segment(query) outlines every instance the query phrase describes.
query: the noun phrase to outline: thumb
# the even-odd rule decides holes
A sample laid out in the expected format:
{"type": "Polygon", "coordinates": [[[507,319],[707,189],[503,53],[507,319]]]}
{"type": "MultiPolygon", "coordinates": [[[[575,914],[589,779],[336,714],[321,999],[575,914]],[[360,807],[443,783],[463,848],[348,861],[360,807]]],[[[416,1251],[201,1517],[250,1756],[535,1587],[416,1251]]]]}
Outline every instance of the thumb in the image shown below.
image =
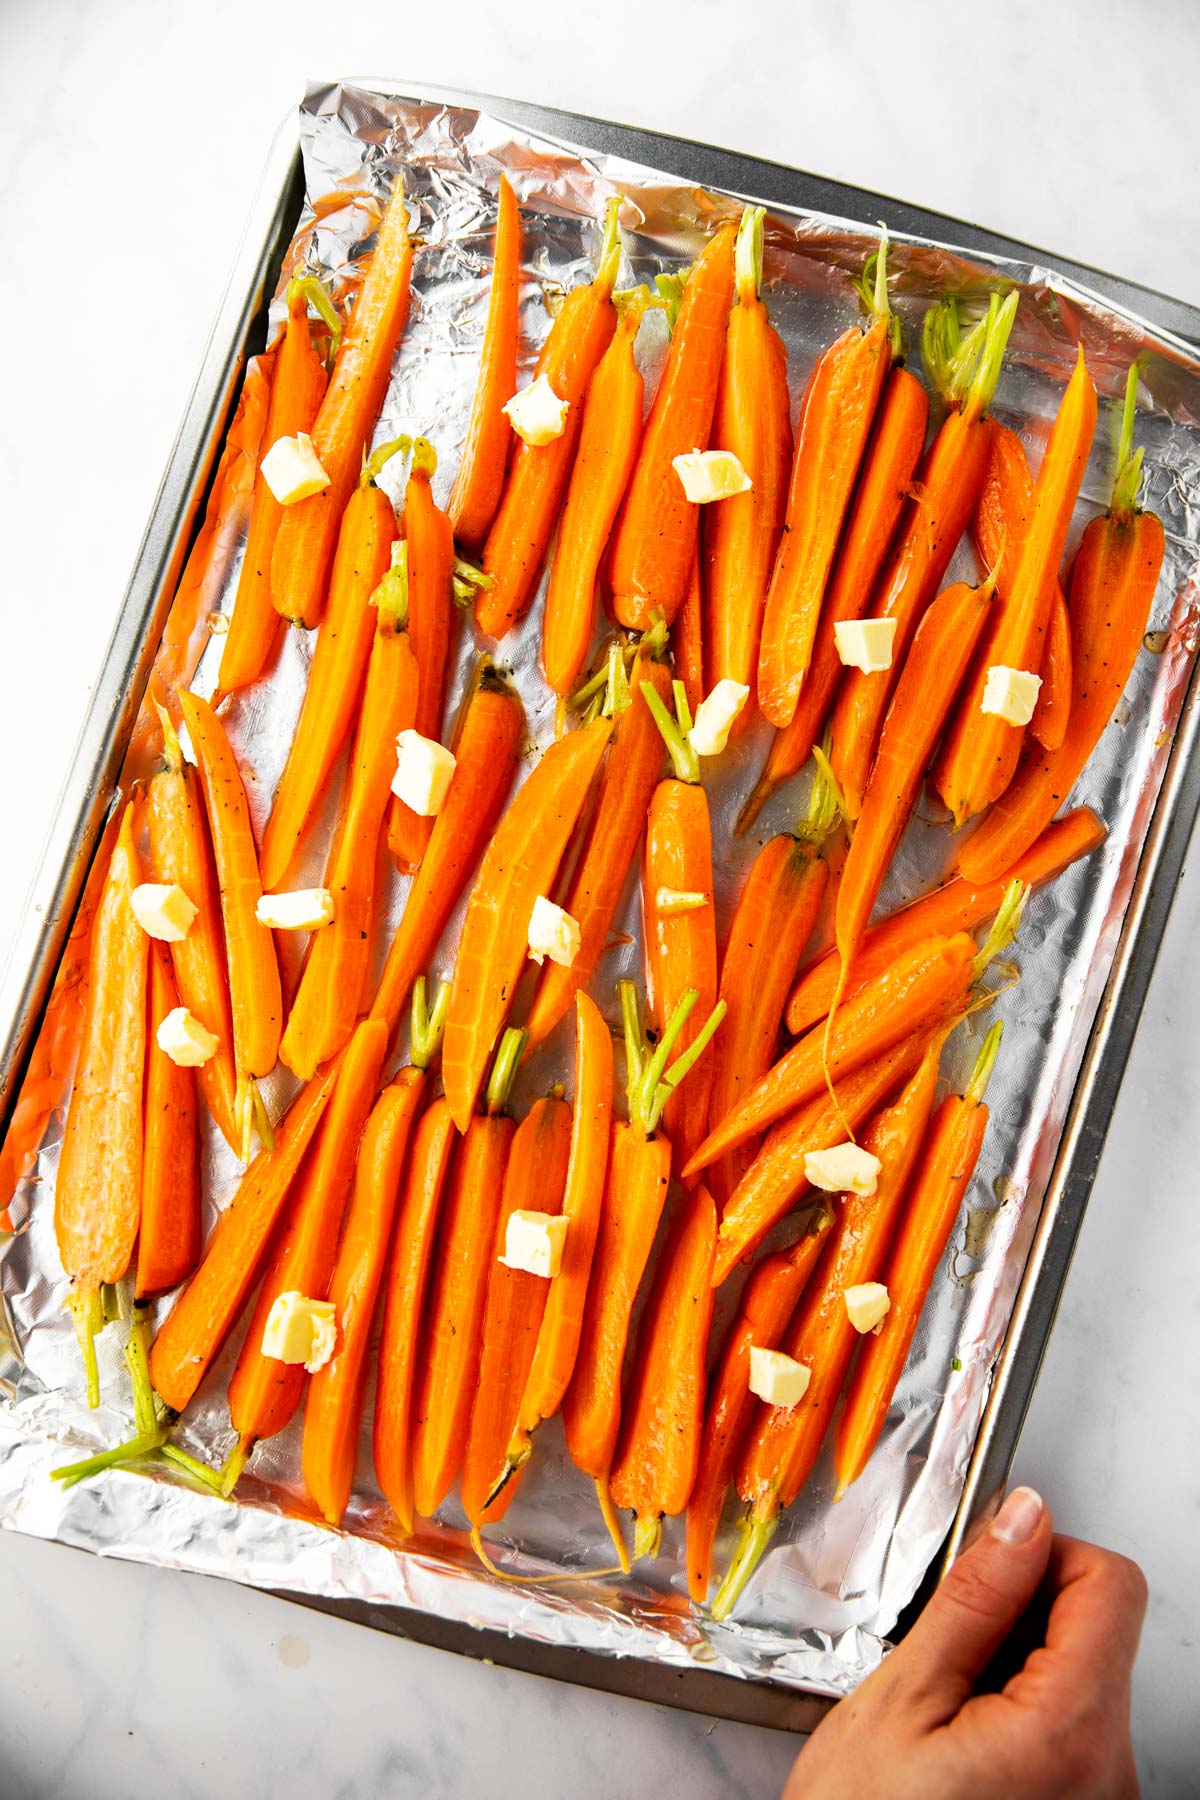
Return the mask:
{"type": "Polygon", "coordinates": [[[954,1715],[973,1691],[973,1686],[1035,1595],[1047,1569],[1053,1538],[1050,1511],[1034,1489],[1019,1486],[1010,1492],[995,1519],[952,1566],[914,1626],[888,1660],[893,1672],[929,1695],[940,1723],[954,1715]]]}

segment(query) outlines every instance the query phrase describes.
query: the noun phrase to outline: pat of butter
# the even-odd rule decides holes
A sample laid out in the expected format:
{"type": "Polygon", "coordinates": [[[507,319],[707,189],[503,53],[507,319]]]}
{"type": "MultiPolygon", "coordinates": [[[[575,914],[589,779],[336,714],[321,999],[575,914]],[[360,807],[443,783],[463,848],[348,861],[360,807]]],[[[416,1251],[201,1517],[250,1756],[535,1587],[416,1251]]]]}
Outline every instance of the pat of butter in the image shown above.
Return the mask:
{"type": "Polygon", "coordinates": [[[278,1295],[270,1308],[264,1329],[261,1344],[261,1355],[294,1365],[303,1364],[309,1373],[315,1373],[329,1361],[336,1344],[335,1308],[332,1302],[315,1300],[291,1289],[278,1295]]]}
{"type": "Polygon", "coordinates": [[[992,665],[987,670],[981,708],[982,713],[1000,717],[1010,725],[1021,727],[1028,725],[1033,717],[1041,685],[1041,678],[1030,672],[1001,665],[992,665]]]}
{"type": "Polygon", "coordinates": [[[295,437],[280,437],[269,449],[260,463],[260,473],[276,500],[282,505],[291,505],[320,492],[329,486],[330,480],[315,451],[310,436],[299,432],[295,437]]]}
{"type": "Polygon", "coordinates": [[[890,1308],[890,1297],[886,1286],[876,1281],[844,1288],[843,1292],[847,1313],[851,1323],[859,1333],[877,1332],[890,1308]]]}
{"type": "Polygon", "coordinates": [[[797,1405],[808,1388],[811,1378],[810,1368],[782,1352],[752,1346],[749,1353],[750,1361],[749,1390],[770,1405],[791,1409],[797,1405]]]}
{"type": "Polygon", "coordinates": [[[750,691],[748,686],[727,677],[719,680],[698,707],[694,723],[688,734],[689,743],[698,756],[714,756],[724,751],[733,724],[745,705],[750,691]]]}
{"type": "Polygon", "coordinates": [[[531,958],[540,966],[547,957],[555,964],[568,968],[573,965],[581,947],[581,928],[574,917],[540,894],[535,900],[528,927],[528,951],[531,958]]]}
{"type": "Polygon", "coordinates": [[[446,747],[410,728],[403,731],[397,737],[397,769],[390,789],[420,817],[433,817],[439,813],[443,805],[455,771],[456,758],[446,747]]]}
{"type": "Polygon", "coordinates": [[[855,1143],[846,1142],[826,1149],[807,1153],[804,1160],[805,1177],[812,1186],[831,1193],[851,1192],[867,1198],[876,1192],[878,1178],[882,1165],[878,1158],[855,1143]]]}
{"type": "Polygon", "coordinates": [[[323,888],[310,888],[262,895],[256,904],[256,916],[259,923],[271,929],[288,931],[315,930],[330,923],[333,917],[333,902],[330,890],[323,888]]]}
{"type": "Polygon", "coordinates": [[[504,1254],[498,1259],[505,1267],[552,1280],[559,1273],[569,1222],[567,1215],[550,1215],[530,1210],[516,1209],[507,1220],[504,1254]]]}
{"type": "Polygon", "coordinates": [[[571,402],[559,397],[554,391],[548,378],[543,374],[509,400],[503,409],[517,435],[531,447],[541,447],[562,436],[571,402]]]}
{"type": "Polygon", "coordinates": [[[156,1034],[156,1041],[159,1047],[177,1066],[198,1067],[208,1063],[218,1047],[218,1037],[212,1033],[183,1005],[168,1012],[159,1025],[156,1034]]]}
{"type": "Polygon", "coordinates": [[[694,451],[674,457],[673,465],[688,501],[694,504],[708,504],[751,490],[752,483],[735,453],[723,450],[694,451]]]}
{"type": "Polygon", "coordinates": [[[139,925],[151,937],[167,942],[180,942],[186,938],[198,908],[177,884],[157,884],[145,883],[135,887],[130,896],[130,906],[139,925]]]}
{"type": "Polygon", "coordinates": [[[840,661],[845,666],[857,668],[865,673],[883,672],[892,667],[896,621],[894,617],[872,619],[837,621],[834,627],[835,644],[840,661]]]}

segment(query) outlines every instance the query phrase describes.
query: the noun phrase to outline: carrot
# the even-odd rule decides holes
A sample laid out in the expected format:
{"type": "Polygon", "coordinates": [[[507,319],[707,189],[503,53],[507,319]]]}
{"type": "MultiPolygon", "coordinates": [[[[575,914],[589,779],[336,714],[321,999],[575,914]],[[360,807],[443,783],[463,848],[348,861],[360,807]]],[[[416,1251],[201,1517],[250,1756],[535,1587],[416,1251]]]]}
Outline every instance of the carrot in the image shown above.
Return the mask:
{"type": "Polygon", "coordinates": [[[670,626],[683,603],[698,537],[699,509],[686,499],[673,458],[708,447],[719,384],[729,309],[733,297],[735,228],[730,222],[718,227],[690,272],[674,326],[669,351],[614,531],[608,578],[616,617],[628,629],[645,630],[658,611],[670,626]]]}
{"type": "MultiPolygon", "coordinates": [[[[426,439],[415,440],[404,505],[404,567],[406,571],[408,628],[419,674],[414,725],[423,736],[438,742],[441,738],[456,612],[452,588],[455,565],[454,542],[450,520],[433,501],[430,481],[437,466],[436,452],[426,439]]],[[[419,816],[397,796],[392,797],[389,824],[389,847],[401,871],[410,873],[419,865],[432,832],[434,819],[419,816]]]]}
{"type": "Polygon", "coordinates": [[[931,309],[925,324],[925,359],[932,378],[952,407],[925,455],[895,538],[865,611],[870,616],[896,619],[892,666],[884,672],[845,671],[832,719],[834,773],[852,818],[857,815],[883,717],[918,619],[939,590],[951,558],[975,508],[986,472],[991,426],[986,410],[993,395],[1017,302],[1015,291],[1001,304],[993,295],[987,317],[959,343],[956,306],[952,298],[931,309]]]}
{"type": "Polygon", "coordinates": [[[754,1409],[755,1397],[749,1388],[750,1348],[774,1349],[803,1292],[835,1218],[831,1209],[823,1204],[815,1208],[805,1233],[789,1250],[769,1256],[755,1268],[742,1295],[739,1312],[730,1329],[709,1386],[697,1475],[688,1505],[686,1548],[689,1591],[695,1604],[703,1605],[710,1585],[714,1543],[741,1444],[754,1409]]]}
{"type": "Polygon", "coordinates": [[[312,1153],[301,1174],[256,1301],[228,1393],[231,1420],[239,1440],[226,1465],[222,1489],[231,1493],[256,1442],[280,1433],[289,1422],[303,1393],[306,1371],[302,1364],[290,1364],[262,1352],[263,1334],[273,1306],[280,1295],[294,1291],[321,1301],[327,1298],[359,1145],[375,1096],[387,1044],[387,1032],[380,1022],[363,1020],[339,1061],[336,1083],[312,1153]]]}
{"type": "Polygon", "coordinates": [[[1137,379],[1135,366],[1130,374],[1113,497],[1109,511],[1087,525],[1071,572],[1070,601],[1074,690],[1066,735],[1058,751],[1032,747],[1015,780],[959,853],[959,868],[967,881],[990,880],[1011,867],[1016,873],[1061,803],[1067,798],[1111,718],[1135,664],[1163,560],[1165,541],[1160,519],[1136,507],[1142,453],[1131,450],[1137,379]]]}
{"type": "MultiPolygon", "coordinates": [[[[698,553],[693,559],[684,601],[677,616],[672,639],[672,651],[675,670],[682,681],[689,708],[694,715],[705,697],[704,595],[701,558],[698,553]]],[[[746,712],[745,707],[735,724],[735,730],[746,712]]]]}
{"type": "Polygon", "coordinates": [[[151,1373],[155,1389],[173,1411],[182,1412],[195,1393],[222,1344],[262,1266],[261,1262],[302,1160],[321,1121],[338,1072],[336,1065],[319,1073],[293,1101],[275,1135],[274,1150],[262,1149],[244,1174],[234,1198],[218,1220],[198,1268],[156,1336],[151,1353],[151,1373]]]}
{"type": "Polygon", "coordinates": [[[333,1358],[311,1376],[306,1401],[302,1447],[302,1471],[307,1490],[329,1524],[340,1525],[353,1485],[362,1416],[368,1353],[410,1140],[428,1087],[427,1070],[439,1047],[449,989],[441,988],[431,1012],[426,1007],[423,979],[414,994],[411,1061],[376,1100],[365,1125],[358,1154],[352,1197],[327,1294],[335,1309],[337,1340],[333,1358]]]}
{"type": "MultiPolygon", "coordinates": [[[[711,436],[713,446],[734,452],[752,483],[750,489],[706,510],[701,528],[705,569],[705,638],[707,686],[727,677],[753,689],[765,598],[784,523],[792,446],[786,351],[761,299],[765,208],[745,208],[739,228],[733,261],[736,301],[729,315],[711,436]]],[[[744,732],[753,714],[747,706],[734,727],[744,732]]],[[[689,705],[699,704],[689,688],[689,705]]]]}
{"type": "MultiPolygon", "coordinates": [[[[868,928],[856,958],[853,980],[846,989],[849,997],[887,970],[901,956],[928,938],[974,930],[995,912],[1004,898],[1009,876],[974,885],[959,875],[868,928]]],[[[1011,869],[1011,877],[1030,887],[1042,886],[1103,843],[1107,829],[1089,808],[1081,807],[1048,826],[1011,869]]],[[[786,1015],[788,1030],[797,1037],[826,1017],[836,989],[839,963],[834,948],[806,968],[791,994],[786,1015]]]]}
{"type": "Polygon", "coordinates": [[[310,433],[326,388],[326,369],[313,344],[307,306],[317,288],[329,305],[325,291],[316,280],[296,279],[289,282],[286,294],[287,318],[275,361],[260,456],[254,483],[249,529],[229,627],[223,645],[217,681],[218,692],[224,696],[254,683],[261,677],[274,649],[283,622],[271,602],[271,561],[274,544],[284,510],[261,474],[262,457],[281,438],[310,433]]]}
{"type": "Polygon", "coordinates": [[[255,910],[262,895],[257,853],[242,776],[222,724],[206,701],[183,689],[178,698],[196,758],[210,829],[220,893],[232,1018],[233,1053],[237,1084],[235,1107],[242,1138],[242,1161],[249,1161],[248,1148],[253,1126],[263,1129],[266,1115],[254,1081],[274,1069],[282,1028],[282,995],[278,961],[271,932],[258,921],[255,910]]]}
{"type": "Polygon", "coordinates": [[[445,801],[435,821],[428,848],[415,875],[389,951],[372,1008],[372,1016],[384,1018],[393,1032],[418,972],[427,964],[482,848],[488,842],[510,788],[518,759],[518,747],[525,720],[520,697],[484,658],[462,708],[455,743],[456,766],[445,801]]]}
{"type": "Polygon", "coordinates": [[[552,1282],[526,1271],[509,1268],[503,1260],[508,1221],[516,1209],[528,1209],[557,1214],[561,1211],[568,1168],[572,1123],[571,1111],[562,1098],[553,1096],[536,1099],[513,1137],[487,1277],[487,1294],[475,1391],[461,1485],[463,1509],[474,1531],[502,1517],[521,1479],[506,1459],[531,1367],[552,1282]]]}
{"type": "Polygon", "coordinates": [[[55,1182],[55,1232],[63,1269],[72,1281],[68,1300],[84,1361],[89,1407],[100,1403],[94,1337],[104,1324],[100,1288],[121,1279],[130,1265],[139,1226],[143,1151],[143,1077],[146,1043],[148,940],[133,914],[129,899],[140,880],[132,801],[126,802],[96,914],[88,960],[87,991],[77,1060],[55,1182]]]}
{"type": "Polygon", "coordinates": [[[926,1133],[936,1088],[942,1039],[939,1033],[929,1045],[917,1070],[893,1105],[875,1117],[864,1136],[864,1147],[881,1162],[874,1195],[842,1194],[817,1274],[784,1338],[785,1352],[810,1370],[811,1380],[799,1404],[792,1408],[761,1405],[739,1460],[736,1488],[749,1510],[742,1527],[742,1540],[714,1602],[713,1617],[724,1620],[729,1615],[773,1535],[780,1510],[792,1504],[812,1470],[831,1421],[859,1336],[848,1314],[844,1298],[847,1288],[880,1279],[926,1133]]]}
{"type": "Polygon", "coordinates": [[[376,621],[371,599],[388,574],[397,535],[391,500],[374,482],[383,465],[408,440],[398,439],[381,447],[368,461],[344,511],[330,583],[328,612],[317,637],[300,716],[274,798],[263,841],[262,868],[264,887],[273,892],[285,880],[358,708],[370,655],[376,621]]]}
{"type": "Polygon", "coordinates": [[[508,178],[501,173],[498,183],[498,201],[489,302],[478,377],[465,443],[448,510],[455,537],[471,549],[482,544],[499,504],[511,445],[511,427],[503,408],[515,392],[519,324],[521,233],[519,206],[508,178]]]}
{"type": "Polygon", "coordinates": [[[629,703],[616,722],[612,746],[601,775],[597,796],[583,839],[571,883],[562,905],[580,924],[581,946],[570,968],[548,962],[541,975],[526,1024],[531,1044],[536,1046],[548,1036],[594,973],[606,944],[662,766],[663,743],[642,689],[647,682],[663,698],[670,692],[669,668],[655,659],[647,643],[639,650],[629,679],[629,703]]]}
{"type": "Polygon", "coordinates": [[[782,729],[792,721],[808,667],[833,559],[888,372],[899,350],[899,329],[888,303],[886,271],[887,233],[864,271],[861,289],[869,313],[866,328],[852,327],[821,354],[810,378],[802,407],[787,497],[786,522],[767,588],[757,669],[757,702],[768,722],[782,729]]]}
{"type": "Polygon", "coordinates": [[[470,896],[457,955],[443,1058],[443,1083],[454,1120],[460,1131],[466,1131],[488,1060],[503,1027],[527,953],[529,921],[536,897],[548,895],[612,728],[609,720],[599,720],[550,746],[514,798],[491,839],[470,896]]]}
{"type": "Polygon", "coordinates": [[[996,1023],[987,1034],[964,1094],[947,1096],[935,1115],[883,1278],[891,1304],[878,1336],[864,1340],[835,1435],[836,1500],[860,1475],[876,1443],[909,1352],[924,1302],[977,1164],[989,1114],[983,1098],[1000,1043],[1002,1024],[996,1023]]]}
{"type": "Polygon", "coordinates": [[[137,1266],[135,1292],[138,1300],[170,1289],[190,1275],[198,1259],[200,1247],[200,1206],[195,1069],[175,1064],[157,1044],[157,1028],[178,1003],[165,943],[155,943],[150,949],[148,1032],[146,1048],[143,1151],[137,1266]]]}
{"type": "Polygon", "coordinates": [[[293,623],[311,628],[321,621],[343,512],[351,498],[388,387],[393,357],[408,315],[412,257],[402,179],[397,177],[380,223],[369,268],[357,295],[311,435],[314,449],[330,480],[327,489],[285,509],[275,542],[271,566],[271,590],[274,607],[293,623]]]}
{"type": "Polygon", "coordinates": [[[572,691],[585,660],[592,635],[599,570],[618,509],[636,458],[642,427],[644,381],[634,357],[634,344],[650,297],[645,287],[635,289],[621,304],[618,327],[590,383],[583,412],[578,447],[559,531],[542,621],[542,665],[547,684],[563,699],[572,691]]]}
{"type": "Polygon", "coordinates": [[[198,790],[198,775],[184,760],[176,732],[164,707],[156,705],[163,732],[163,762],[148,784],[145,810],[153,880],[163,885],[179,885],[198,909],[185,938],[169,945],[180,1002],[218,1039],[214,1055],[197,1071],[201,1089],[213,1119],[232,1149],[240,1150],[242,1133],[236,1120],[232,1017],[221,920],[221,903],[202,794],[198,790]]]}
{"type": "Polygon", "coordinates": [[[1003,793],[1013,778],[1025,730],[981,709],[988,668],[997,665],[1038,673],[1041,667],[1046,633],[1059,566],[1094,435],[1098,400],[1080,348],[1076,368],[1064,394],[1045,453],[1034,492],[1032,515],[1010,590],[1000,601],[977,659],[977,666],[941,753],[935,776],[936,787],[959,827],[1003,793]]]}
{"type": "Polygon", "coordinates": [[[812,655],[790,724],[773,737],[762,775],[743,807],[735,827],[737,836],[747,831],[774,790],[803,766],[817,741],[843,670],[836,646],[835,624],[860,617],[867,607],[923,449],[929,411],[928,395],[916,376],[894,365],[887,376],[857,487],[821,609],[812,655]]]}
{"type": "Polygon", "coordinates": [[[584,402],[591,379],[611,341],[617,323],[612,294],[620,259],[619,198],[609,201],[596,276],[590,284],[576,288],[567,297],[548,334],[537,363],[535,377],[546,376],[554,393],[570,407],[562,435],[542,446],[518,442],[509,467],[498,509],[483,547],[482,566],[491,583],[480,589],[476,603],[476,620],[481,633],[500,639],[526,612],[544,564],[575,455],[584,402]]]}
{"type": "Polygon", "coordinates": [[[1048,750],[1060,748],[1066,732],[1074,683],[1073,679],[1070,616],[1061,583],[1056,582],[1051,602],[1042,663],[1042,683],[1029,729],[1035,740],[1048,750]]]}
{"type": "Polygon", "coordinates": [[[369,999],[378,845],[396,763],[396,736],[414,723],[417,702],[418,668],[401,601],[397,607],[381,594],[363,704],[354,739],[343,808],[327,864],[325,884],[333,900],[333,920],[313,934],[298,989],[280,1045],[281,1060],[297,1075],[306,1080],[319,1065],[342,1048],[369,999]]]}

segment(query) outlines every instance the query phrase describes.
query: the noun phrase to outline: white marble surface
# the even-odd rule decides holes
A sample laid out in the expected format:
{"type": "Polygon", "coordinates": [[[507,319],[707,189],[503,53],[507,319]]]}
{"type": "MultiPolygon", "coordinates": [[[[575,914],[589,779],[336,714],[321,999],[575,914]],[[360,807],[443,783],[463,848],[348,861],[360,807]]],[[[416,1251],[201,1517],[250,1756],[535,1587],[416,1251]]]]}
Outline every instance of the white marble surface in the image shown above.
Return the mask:
{"type": "MultiPolygon", "coordinates": [[[[325,0],[157,5],[153,0],[10,0],[0,7],[0,185],[10,246],[0,488],[7,559],[0,672],[1,947],[8,940],[93,671],[98,664],[270,134],[309,74],[381,70],[492,89],[725,143],[923,201],[1200,301],[1193,219],[1199,161],[1190,90],[1200,45],[1200,14],[1188,0],[1007,4],[987,26],[933,4],[689,4],[584,0],[531,13],[470,0],[442,8],[334,8],[325,0]]],[[[227,1585],[107,1562],[6,1535],[0,1542],[0,1793],[98,1800],[153,1786],[176,1795],[416,1800],[686,1793],[696,1800],[777,1794],[794,1748],[786,1739],[509,1674],[380,1637],[227,1585]]],[[[1197,1268],[1200,1237],[1194,1198],[1200,874],[1185,878],[1016,1468],[1049,1496],[1063,1525],[1135,1555],[1149,1572],[1153,1599],[1137,1676],[1136,1744],[1146,1792],[1173,1797],[1198,1791],[1200,1445],[1195,1428],[1200,1305],[1163,1316],[1163,1276],[1197,1268]]]]}

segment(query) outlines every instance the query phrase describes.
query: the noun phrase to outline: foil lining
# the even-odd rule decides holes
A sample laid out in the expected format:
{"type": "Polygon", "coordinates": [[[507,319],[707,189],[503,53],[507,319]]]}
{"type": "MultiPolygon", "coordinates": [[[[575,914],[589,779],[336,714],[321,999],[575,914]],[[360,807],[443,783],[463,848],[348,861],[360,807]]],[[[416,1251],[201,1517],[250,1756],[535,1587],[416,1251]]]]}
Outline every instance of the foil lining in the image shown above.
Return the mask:
{"type": "MultiPolygon", "coordinates": [[[[11,1346],[0,1366],[0,1523],[103,1553],[224,1576],[255,1586],[400,1607],[547,1643],[843,1695],[879,1661],[898,1615],[914,1594],[953,1518],[1077,1074],[1099,1004],[1189,676],[1200,620],[1200,370],[1189,349],[1045,269],[974,256],[928,241],[899,239],[891,251],[896,304],[912,346],[928,303],[948,287],[971,299],[1015,281],[1023,294],[994,409],[1038,458],[1081,337],[1101,393],[1102,417],[1071,542],[1108,498],[1118,402],[1130,359],[1143,358],[1138,437],[1146,446],[1146,498],[1167,526],[1167,556],[1144,653],[1119,711],[1074,796],[1095,806],[1110,828],[1105,847],[1030,901],[1016,950],[1023,978],[996,1003],[1006,1024],[984,1156],[927,1307],[881,1443],[865,1474],[835,1508],[828,1448],[766,1555],[732,1623],[719,1627],[687,1603],[681,1520],[667,1523],[661,1559],[621,1581],[587,1481],[571,1468],[557,1420],[541,1429],[534,1466],[488,1546],[508,1580],[484,1573],[469,1550],[455,1499],[409,1543],[397,1542],[371,1470],[368,1428],[344,1531],[316,1523],[299,1478],[299,1422],[256,1451],[232,1505],[167,1472],[122,1470],[64,1493],[47,1475],[56,1464],[120,1440],[128,1431],[119,1328],[99,1339],[105,1406],[88,1413],[53,1234],[52,1193],[62,1122],[57,1118],[11,1210],[16,1231],[0,1245],[0,1280],[11,1346]]],[[[524,354],[531,365],[559,293],[588,276],[606,198],[622,194],[626,285],[690,261],[714,217],[737,214],[739,200],[621,160],[533,137],[485,113],[336,84],[312,89],[300,111],[308,199],[279,288],[301,264],[345,291],[371,242],[380,199],[402,174],[419,243],[412,310],[376,438],[421,432],[442,454],[434,493],[447,500],[474,388],[499,172],[509,175],[521,204],[525,237],[524,354]]],[[[765,299],[787,346],[794,398],[817,351],[856,314],[848,282],[877,235],[862,223],[776,208],[768,214],[765,299]]],[[[292,631],[270,679],[230,704],[228,722],[261,827],[300,705],[311,642],[292,631]]],[[[757,734],[742,742],[707,784],[723,858],[716,872],[719,924],[724,925],[750,857],[804,810],[806,777],[777,794],[747,841],[727,834],[764,754],[757,734]]],[[[886,909],[936,883],[954,854],[947,828],[931,818],[910,828],[881,899],[886,909]]],[[[526,704],[530,740],[526,769],[553,734],[553,709],[537,670],[539,605],[501,649],[526,704]]],[[[186,1417],[179,1441],[214,1463],[233,1445],[223,1396],[239,1343],[240,1327],[186,1417]]],[[[632,876],[617,924],[631,939],[601,965],[607,1005],[618,974],[641,976],[639,902],[632,876]]],[[[516,1105],[570,1072],[569,1027],[562,1025],[522,1075],[516,1105]]],[[[235,1187],[237,1166],[211,1130],[205,1146],[205,1204],[219,1209],[235,1187]]],[[[950,1043],[943,1074],[957,1084],[978,1047],[965,1029],[950,1043]]],[[[665,352],[665,328],[651,316],[638,343],[649,373],[665,352]]],[[[408,885],[393,876],[380,926],[381,954],[408,885]]],[[[236,544],[218,578],[222,610],[231,607],[242,552],[236,544]]],[[[476,649],[464,632],[449,702],[456,709],[476,649]]],[[[194,685],[206,694],[215,686],[220,636],[203,658],[194,685]]],[[[450,971],[462,908],[434,958],[439,973],[450,971]]],[[[281,1108],[293,1085],[280,1070],[267,1097],[281,1108]]],[[[715,1341],[737,1295],[733,1282],[721,1292],[715,1341]]],[[[397,458],[382,480],[398,500],[404,472],[397,458]]],[[[299,878],[320,878],[323,842],[299,878]]],[[[969,552],[960,550],[951,576],[974,573],[969,552]]],[[[733,1543],[729,1522],[718,1545],[718,1567],[733,1543]]]]}

